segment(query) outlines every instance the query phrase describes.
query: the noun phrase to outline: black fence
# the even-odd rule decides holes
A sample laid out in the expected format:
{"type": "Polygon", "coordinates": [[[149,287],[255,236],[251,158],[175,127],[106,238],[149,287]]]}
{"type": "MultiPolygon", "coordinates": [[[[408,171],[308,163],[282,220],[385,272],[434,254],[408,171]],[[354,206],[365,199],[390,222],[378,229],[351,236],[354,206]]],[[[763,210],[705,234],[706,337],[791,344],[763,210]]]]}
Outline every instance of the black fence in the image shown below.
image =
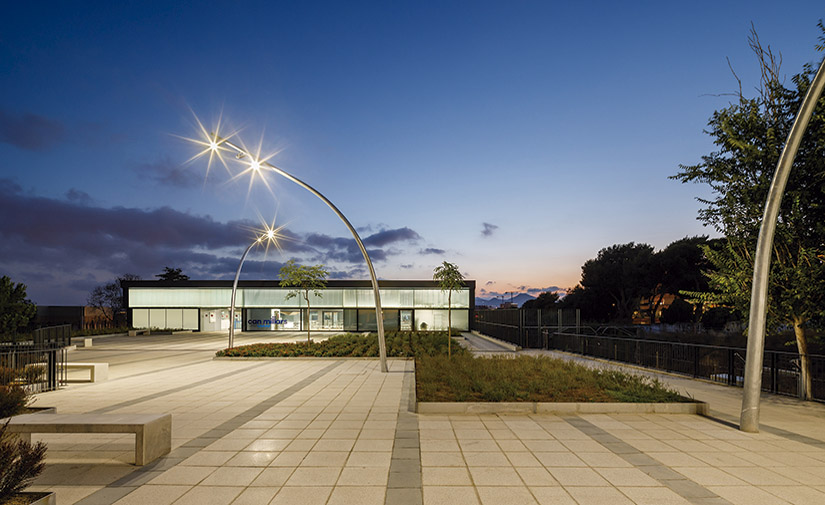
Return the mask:
{"type": "Polygon", "coordinates": [[[6,385],[13,384],[22,386],[31,393],[36,393],[54,390],[66,384],[66,370],[67,352],[66,347],[70,346],[71,330],[71,325],[61,325],[52,327],[41,328],[33,331],[30,335],[17,335],[5,342],[0,342],[0,385],[6,385]]]}
{"type": "Polygon", "coordinates": [[[580,334],[582,327],[578,309],[566,310],[538,310],[499,309],[495,310],[475,310],[472,329],[516,345],[527,348],[547,348],[549,337],[553,331],[573,331],[580,334]]]}
{"type": "MultiPolygon", "coordinates": [[[[554,349],[676,373],[741,387],[743,383],[746,350],[742,348],[671,342],[639,337],[639,328],[631,326],[601,326],[582,324],[576,310],[543,310],[498,309],[500,310],[476,310],[472,329],[507,342],[526,348],[554,349]]],[[[799,397],[802,390],[799,357],[795,352],[766,350],[763,359],[762,390],[774,393],[799,397]]],[[[812,400],[825,402],[825,355],[809,355],[812,380],[812,400]]]]}
{"type": "MultiPolygon", "coordinates": [[[[548,348],[554,349],[676,373],[741,387],[743,383],[746,350],[742,348],[680,343],[614,336],[590,335],[558,332],[551,335],[548,348]]],[[[762,391],[791,396],[801,396],[802,387],[798,353],[793,352],[767,350],[763,356],[762,391]]],[[[811,363],[812,389],[812,400],[825,402],[825,355],[808,355],[811,363]]]]}

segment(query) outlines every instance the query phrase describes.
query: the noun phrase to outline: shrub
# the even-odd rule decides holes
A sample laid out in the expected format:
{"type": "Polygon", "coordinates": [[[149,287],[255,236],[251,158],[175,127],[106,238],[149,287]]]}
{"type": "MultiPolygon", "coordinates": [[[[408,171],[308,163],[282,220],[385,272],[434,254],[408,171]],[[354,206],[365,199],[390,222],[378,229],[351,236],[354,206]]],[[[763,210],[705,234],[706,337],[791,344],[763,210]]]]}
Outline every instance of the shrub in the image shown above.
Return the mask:
{"type": "Polygon", "coordinates": [[[22,413],[29,403],[30,397],[29,393],[22,387],[18,385],[6,385],[0,387],[0,419],[8,417],[22,413]]]}
{"type": "Polygon", "coordinates": [[[34,444],[17,439],[7,432],[8,422],[0,424],[0,502],[4,502],[30,485],[33,480],[44,470],[43,460],[46,452],[46,445],[40,441],[34,444]]]}

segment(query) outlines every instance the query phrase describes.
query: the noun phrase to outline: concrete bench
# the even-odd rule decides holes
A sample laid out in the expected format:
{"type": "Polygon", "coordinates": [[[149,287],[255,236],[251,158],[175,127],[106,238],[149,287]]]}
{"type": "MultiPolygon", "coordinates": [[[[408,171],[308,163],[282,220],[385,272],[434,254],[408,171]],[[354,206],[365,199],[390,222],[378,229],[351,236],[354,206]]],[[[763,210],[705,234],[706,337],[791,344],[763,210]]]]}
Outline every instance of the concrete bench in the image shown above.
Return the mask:
{"type": "Polygon", "coordinates": [[[83,382],[98,382],[108,380],[108,363],[88,363],[68,362],[64,365],[67,370],[80,369],[89,370],[90,376],[90,380],[80,380],[74,379],[68,380],[66,381],[72,383],[83,382]]]}
{"type": "Polygon", "coordinates": [[[133,337],[139,335],[146,334],[150,334],[150,330],[148,329],[131,329],[133,330],[128,330],[128,336],[133,337]]]}
{"type": "Polygon", "coordinates": [[[10,418],[7,430],[26,441],[30,441],[32,433],[66,434],[71,433],[135,433],[135,465],[143,466],[170,452],[171,448],[171,414],[25,414],[10,418]]]}

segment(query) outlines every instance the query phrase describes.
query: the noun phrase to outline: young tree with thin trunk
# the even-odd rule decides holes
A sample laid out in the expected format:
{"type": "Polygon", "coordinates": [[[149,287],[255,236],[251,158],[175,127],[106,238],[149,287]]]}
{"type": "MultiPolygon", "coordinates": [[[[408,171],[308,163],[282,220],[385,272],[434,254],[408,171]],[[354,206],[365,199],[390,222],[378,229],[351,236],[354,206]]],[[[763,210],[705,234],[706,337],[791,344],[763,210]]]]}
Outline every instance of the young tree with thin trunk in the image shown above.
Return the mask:
{"type": "Polygon", "coordinates": [[[307,305],[306,316],[307,342],[311,344],[310,311],[310,290],[315,296],[322,297],[321,290],[326,289],[326,281],[329,274],[323,264],[308,266],[298,265],[294,260],[290,260],[280,268],[280,286],[294,288],[285,296],[288,299],[299,295],[303,297],[307,305]]]}
{"type": "Polygon", "coordinates": [[[448,357],[451,357],[452,325],[451,324],[451,295],[453,291],[457,291],[464,286],[464,278],[457,265],[444,261],[442,264],[434,269],[433,281],[437,281],[442,291],[448,291],[448,357]]]}
{"type": "MultiPolygon", "coordinates": [[[[807,63],[801,72],[792,78],[793,86],[785,87],[779,69],[781,58],[761,43],[754,29],[748,41],[758,60],[761,76],[756,97],[744,97],[740,81],[736,101],[712,114],[707,132],[720,149],[706,156],[696,165],[680,166],[680,171],[674,178],[683,182],[699,182],[709,185],[715,197],[698,200],[706,206],[700,212],[699,219],[725,235],[725,244],[720,248],[704,247],[706,255],[717,271],[708,275],[713,293],[695,293],[699,299],[734,306],[748,319],[755,250],[764,207],[774,172],[792,124],[811,83],[815,67],[807,63]]],[[[806,329],[817,325],[825,315],[825,193],[822,189],[825,182],[825,99],[820,99],[796,156],[779,213],[772,253],[769,287],[768,328],[775,331],[784,327],[792,327],[799,357],[803,397],[811,398],[812,386],[806,329]]],[[[825,42],[825,27],[820,20],[820,43],[825,42]]],[[[822,52],[825,43],[816,47],[822,52]]]]}

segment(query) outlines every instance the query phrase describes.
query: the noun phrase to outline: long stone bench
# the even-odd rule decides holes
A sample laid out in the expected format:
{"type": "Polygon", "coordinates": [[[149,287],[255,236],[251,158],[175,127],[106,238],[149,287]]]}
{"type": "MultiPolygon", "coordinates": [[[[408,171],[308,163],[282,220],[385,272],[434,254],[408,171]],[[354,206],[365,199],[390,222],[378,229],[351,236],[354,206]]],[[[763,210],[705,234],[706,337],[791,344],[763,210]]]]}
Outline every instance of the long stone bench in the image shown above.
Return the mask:
{"type": "Polygon", "coordinates": [[[98,382],[108,380],[108,363],[91,363],[67,362],[64,366],[67,370],[78,369],[82,369],[89,370],[90,378],[89,380],[68,379],[67,382],[98,382]]]}
{"type": "Polygon", "coordinates": [[[132,330],[128,330],[128,336],[132,337],[145,334],[147,335],[151,334],[149,329],[130,329],[132,330]]]}
{"type": "Polygon", "coordinates": [[[171,414],[25,414],[9,418],[8,431],[29,442],[33,433],[67,434],[72,433],[135,433],[135,465],[143,466],[170,452],[171,448],[171,414]]]}

